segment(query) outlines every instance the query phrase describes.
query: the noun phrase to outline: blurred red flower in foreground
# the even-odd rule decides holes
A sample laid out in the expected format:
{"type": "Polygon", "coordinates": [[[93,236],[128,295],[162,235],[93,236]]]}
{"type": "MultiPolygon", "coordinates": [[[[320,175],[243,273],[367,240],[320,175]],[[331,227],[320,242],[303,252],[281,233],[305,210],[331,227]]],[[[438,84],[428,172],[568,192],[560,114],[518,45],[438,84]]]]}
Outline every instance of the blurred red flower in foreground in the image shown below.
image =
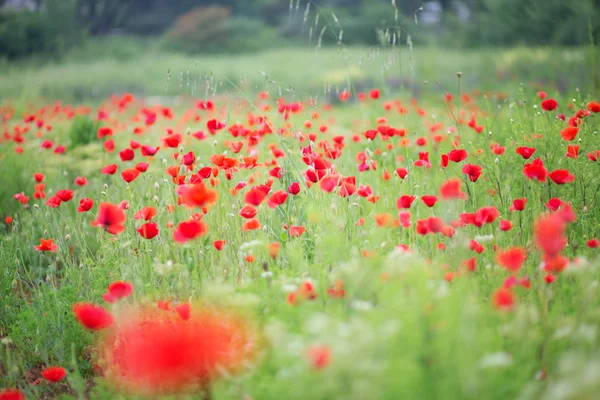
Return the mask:
{"type": "Polygon", "coordinates": [[[100,345],[101,365],[105,376],[119,388],[139,394],[172,394],[197,390],[206,390],[206,385],[213,379],[224,373],[231,374],[241,369],[243,365],[255,358],[258,348],[257,336],[249,321],[230,311],[201,305],[192,305],[185,308],[185,319],[179,312],[167,311],[154,307],[133,308],[125,311],[118,317],[117,322],[100,345]]]}
{"type": "Polygon", "coordinates": [[[546,254],[552,257],[557,255],[562,251],[566,244],[564,236],[565,230],[565,224],[558,214],[551,214],[539,218],[535,224],[534,231],[536,243],[541,250],[546,254]]]}
{"type": "Polygon", "coordinates": [[[329,365],[331,361],[331,353],[328,347],[324,345],[316,345],[309,348],[307,353],[312,367],[317,370],[323,369],[329,365]]]}
{"type": "Polygon", "coordinates": [[[499,309],[508,311],[512,309],[516,304],[516,300],[515,296],[510,289],[503,288],[499,288],[493,293],[492,297],[494,306],[499,309]]]}
{"type": "Polygon", "coordinates": [[[123,231],[126,228],[122,225],[125,221],[126,217],[123,211],[117,205],[109,203],[101,203],[99,207],[98,215],[96,220],[91,222],[91,226],[96,226],[103,227],[107,231],[112,234],[117,234],[123,231]]]}
{"type": "Polygon", "coordinates": [[[1,391],[0,392],[0,400],[25,400],[26,398],[24,394],[18,389],[15,389],[11,388],[9,389],[5,389],[1,391]]]}

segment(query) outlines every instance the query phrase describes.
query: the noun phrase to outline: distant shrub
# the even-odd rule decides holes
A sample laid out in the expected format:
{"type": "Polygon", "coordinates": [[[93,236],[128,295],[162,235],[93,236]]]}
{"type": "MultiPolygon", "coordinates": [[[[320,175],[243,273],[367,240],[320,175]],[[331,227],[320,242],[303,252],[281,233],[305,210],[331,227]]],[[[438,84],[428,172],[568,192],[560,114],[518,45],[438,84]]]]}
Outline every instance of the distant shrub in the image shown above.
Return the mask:
{"type": "Polygon", "coordinates": [[[169,49],[193,53],[204,52],[247,51],[255,50],[272,45],[278,40],[278,36],[274,29],[268,27],[261,20],[242,17],[233,17],[230,8],[219,6],[211,6],[200,8],[196,8],[177,18],[165,36],[164,45],[169,49]]]}
{"type": "Polygon", "coordinates": [[[55,56],[61,54],[71,47],[82,42],[84,35],[78,24],[73,3],[62,0],[47,0],[43,11],[0,11],[0,56],[12,60],[37,54],[45,54],[55,56]]]}
{"type": "Polygon", "coordinates": [[[218,6],[211,6],[204,8],[196,8],[178,17],[166,34],[166,41],[165,43],[168,48],[190,52],[195,52],[205,50],[217,50],[226,43],[228,28],[226,23],[231,15],[231,9],[218,6]]]}
{"type": "Polygon", "coordinates": [[[41,14],[29,12],[0,12],[0,54],[9,59],[15,59],[37,53],[48,51],[52,46],[51,39],[48,34],[49,28],[46,20],[41,14]]]}
{"type": "Polygon", "coordinates": [[[97,121],[93,121],[89,118],[84,116],[76,116],[69,132],[69,135],[72,147],[75,147],[88,144],[96,140],[97,136],[97,131],[99,127],[99,123],[97,121]]]}
{"type": "Polygon", "coordinates": [[[596,38],[600,33],[600,9],[596,0],[574,0],[570,1],[560,0],[483,0],[478,10],[472,19],[465,23],[457,24],[450,20],[449,28],[459,36],[463,38],[459,41],[467,45],[485,46],[544,45],[580,45],[588,43],[590,34],[596,38]]]}

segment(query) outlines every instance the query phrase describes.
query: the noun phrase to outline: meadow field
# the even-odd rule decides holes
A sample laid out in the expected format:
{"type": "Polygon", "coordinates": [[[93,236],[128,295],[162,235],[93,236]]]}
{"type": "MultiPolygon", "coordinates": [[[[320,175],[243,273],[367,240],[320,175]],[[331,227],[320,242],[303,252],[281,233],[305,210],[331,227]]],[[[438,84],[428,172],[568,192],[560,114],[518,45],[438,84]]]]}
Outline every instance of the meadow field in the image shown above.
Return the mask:
{"type": "Polygon", "coordinates": [[[117,45],[108,40],[53,62],[32,60],[0,64],[0,386],[0,399],[481,399],[595,399],[600,391],[600,160],[600,85],[597,49],[584,47],[451,50],[428,47],[302,47],[238,55],[193,56],[117,45]]]}

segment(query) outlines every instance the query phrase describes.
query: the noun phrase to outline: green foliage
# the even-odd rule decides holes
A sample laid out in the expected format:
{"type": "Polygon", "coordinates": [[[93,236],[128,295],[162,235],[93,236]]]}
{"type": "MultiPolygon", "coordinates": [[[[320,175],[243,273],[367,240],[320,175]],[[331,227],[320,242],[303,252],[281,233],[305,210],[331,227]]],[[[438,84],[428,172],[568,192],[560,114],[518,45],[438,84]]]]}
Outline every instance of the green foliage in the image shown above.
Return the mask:
{"type": "Polygon", "coordinates": [[[26,12],[0,12],[0,54],[9,59],[13,59],[22,57],[37,53],[50,51],[53,45],[48,34],[49,28],[46,20],[42,14],[26,12]]]}
{"type": "Polygon", "coordinates": [[[596,0],[581,0],[575,1],[553,0],[483,0],[473,22],[463,24],[458,28],[458,32],[463,32],[466,45],[489,45],[505,46],[514,45],[583,45],[589,43],[590,31],[593,37],[597,37],[600,33],[600,9],[596,0]]]}
{"type": "Polygon", "coordinates": [[[31,165],[26,158],[15,154],[13,145],[8,148],[4,148],[0,154],[0,164],[2,167],[2,171],[12,171],[9,173],[3,173],[0,179],[0,225],[0,235],[2,235],[4,230],[3,223],[5,216],[12,216],[15,210],[22,206],[12,197],[18,193],[27,190],[33,173],[31,165]]]}
{"type": "MultiPolygon", "coordinates": [[[[156,93],[164,93],[164,73],[171,67],[175,76],[201,60],[217,72],[209,80],[190,84],[219,86],[214,104],[227,106],[225,121],[247,121],[249,109],[241,105],[264,89],[272,95],[258,113],[272,123],[276,132],[305,133],[314,109],[306,100],[306,109],[284,121],[277,111],[278,88],[287,99],[315,99],[322,105],[323,86],[332,87],[388,77],[404,76],[414,67],[416,79],[456,83],[456,71],[463,71],[462,95],[473,85],[483,92],[465,103],[446,104],[438,86],[423,84],[416,104],[427,112],[422,116],[411,106],[412,92],[391,92],[381,80],[382,98],[320,108],[317,123],[328,127],[319,140],[341,135],[347,139],[342,153],[332,162],[341,176],[357,176],[358,185],[369,185],[380,198],[376,202],[324,193],[316,183],[274,210],[264,204],[257,209],[263,229],[244,233],[238,211],[244,204],[243,193],[232,194],[233,185],[256,176],[257,171],[240,168],[234,181],[221,177],[218,202],[202,218],[209,228],[207,235],[187,244],[174,244],[169,226],[188,219],[196,210],[178,206],[170,213],[167,206],[177,203],[177,188],[165,174],[166,166],[179,164],[164,147],[137,181],[127,184],[118,176],[99,175],[101,165],[118,160],[118,155],[105,153],[96,139],[97,122],[87,117],[53,119],[53,130],[41,138],[28,134],[23,155],[14,154],[14,142],[2,142],[2,177],[9,185],[0,200],[21,207],[11,195],[32,186],[32,167],[45,173],[48,192],[73,187],[76,196],[56,209],[46,207],[43,200],[30,200],[30,209],[19,209],[10,228],[0,230],[0,311],[0,387],[25,387],[29,399],[71,394],[91,385],[90,399],[133,398],[113,391],[105,378],[95,375],[92,365],[97,359],[90,345],[103,334],[84,332],[70,311],[74,302],[100,303],[117,316],[128,304],[154,304],[158,300],[171,300],[173,307],[185,301],[215,300],[232,303],[255,316],[265,348],[247,375],[226,377],[211,388],[214,399],[298,399],[471,399],[550,398],[557,385],[569,389],[570,398],[593,398],[599,389],[598,363],[600,314],[598,249],[588,249],[584,242],[599,235],[596,168],[583,153],[597,149],[598,114],[586,117],[580,136],[581,155],[578,159],[564,158],[565,146],[557,132],[565,126],[554,114],[538,113],[535,83],[516,88],[511,80],[489,79],[507,73],[525,81],[578,74],[585,55],[578,50],[436,51],[417,49],[413,52],[359,48],[318,50],[311,49],[206,58],[166,54],[159,60],[152,54],[124,61],[110,51],[99,65],[75,62],[4,76],[1,83],[19,76],[31,86],[50,80],[57,87],[82,81],[100,87],[118,74],[125,82],[145,82],[156,93]],[[401,139],[354,142],[352,136],[384,116],[391,126],[405,127],[411,140],[429,135],[430,121],[454,128],[455,104],[477,110],[477,122],[494,134],[479,134],[460,124],[460,139],[469,153],[468,161],[485,167],[482,180],[468,183],[469,200],[439,203],[430,209],[419,203],[412,206],[413,223],[435,214],[448,223],[463,213],[494,205],[515,225],[512,232],[499,232],[494,225],[458,228],[453,237],[415,234],[414,225],[409,229],[378,227],[374,218],[380,214],[398,215],[395,199],[402,193],[437,194],[441,181],[462,174],[455,164],[441,170],[438,156],[453,148],[452,139],[418,146],[387,146],[401,139]],[[579,219],[568,227],[568,257],[581,256],[550,285],[545,282],[531,228],[535,216],[547,210],[545,204],[551,196],[571,201],[579,219]],[[489,298],[512,274],[496,265],[494,248],[527,247],[527,260],[517,276],[530,278],[531,288],[512,287],[518,302],[512,311],[497,311],[489,298]],[[517,145],[535,146],[549,169],[568,168],[578,179],[570,185],[557,185],[526,181],[520,172],[525,161],[513,151],[517,145]],[[116,203],[129,201],[125,231],[116,236],[89,225],[96,216],[99,201],[116,203]],[[142,224],[133,214],[145,206],[155,206],[159,237],[144,241],[135,229],[142,224]],[[110,281],[127,280],[135,287],[131,297],[109,305],[101,297],[110,281]],[[68,379],[60,384],[30,385],[44,366],[58,364],[68,369],[68,379]],[[286,296],[310,279],[317,295],[294,306],[286,303],[286,296]],[[308,350],[319,344],[331,351],[330,364],[318,370],[312,365],[308,350]],[[39,142],[46,138],[62,143],[66,132],[71,140],[65,155],[39,150],[39,142]],[[41,237],[55,239],[57,252],[36,252],[33,247],[41,237]],[[432,168],[417,168],[412,165],[419,151],[431,151],[432,168]],[[378,169],[357,173],[358,153],[376,161],[378,169]],[[89,213],[77,213],[77,199],[91,197],[96,205],[89,213]],[[524,212],[508,212],[512,199],[524,197],[530,199],[524,212]],[[344,281],[345,297],[333,298],[326,293],[338,280],[344,281]],[[404,165],[411,170],[406,180],[382,175],[404,165]],[[385,112],[383,104],[396,102],[407,105],[407,113],[385,112]],[[472,253],[467,243],[478,235],[486,250],[481,254],[472,253]],[[283,224],[306,226],[303,236],[290,237],[283,224]],[[250,82],[228,95],[224,74],[236,82],[250,82]],[[477,271],[463,270],[461,260],[477,256],[477,271]],[[282,245],[275,260],[268,254],[266,244],[277,241],[282,245]],[[90,185],[76,189],[72,183],[75,175],[86,175],[90,185]],[[489,149],[496,142],[507,148],[501,157],[489,149]],[[226,239],[226,246],[218,252],[211,242],[226,239]],[[410,246],[412,253],[398,250],[400,242],[410,246]],[[496,99],[501,90],[506,92],[506,104],[496,99]],[[250,253],[257,258],[253,263],[244,261],[250,253]],[[544,134],[533,140],[533,132],[544,134]]],[[[196,108],[197,91],[192,98],[160,98],[160,105],[171,107],[176,119],[161,118],[141,136],[129,135],[142,106],[137,102],[117,115],[126,128],[114,138],[118,149],[127,147],[131,139],[158,146],[167,128],[178,125],[180,115],[203,115],[200,124],[186,120],[184,129],[202,129],[211,112],[196,108]]],[[[273,134],[264,135],[249,151],[271,160],[273,147],[283,149],[286,156],[278,159],[284,179],[273,181],[273,190],[285,190],[292,181],[304,182],[303,143],[299,135],[273,134]]],[[[209,164],[212,155],[228,153],[231,136],[225,129],[205,142],[186,137],[180,153],[195,152],[199,166],[209,164]]],[[[591,87],[586,80],[578,92],[569,84],[564,95],[551,83],[541,87],[560,103],[560,112],[585,107],[591,87]]],[[[223,24],[245,25],[229,16],[223,24]]]]}
{"type": "Polygon", "coordinates": [[[82,32],[78,27],[74,14],[74,9],[70,1],[54,0],[47,0],[47,11],[34,12],[24,11],[19,12],[7,11],[0,11],[0,55],[11,60],[38,54],[43,54],[54,57],[63,53],[74,45],[81,43],[83,36],[82,32]]]}
{"type": "Polygon", "coordinates": [[[100,125],[98,121],[94,121],[86,116],[76,115],[69,131],[69,137],[71,142],[71,146],[74,147],[91,143],[97,139],[97,132],[100,125]]]}

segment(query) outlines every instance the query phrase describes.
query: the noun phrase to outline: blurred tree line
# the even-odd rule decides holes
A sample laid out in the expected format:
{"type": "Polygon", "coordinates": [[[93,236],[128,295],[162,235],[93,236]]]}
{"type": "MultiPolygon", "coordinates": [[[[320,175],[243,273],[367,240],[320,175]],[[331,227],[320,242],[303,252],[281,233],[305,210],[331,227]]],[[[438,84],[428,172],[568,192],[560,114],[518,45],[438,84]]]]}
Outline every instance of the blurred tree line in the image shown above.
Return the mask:
{"type": "Polygon", "coordinates": [[[14,59],[38,53],[58,55],[92,37],[124,34],[152,38],[171,49],[193,52],[212,51],[250,51],[297,42],[331,44],[339,43],[372,45],[393,40],[405,44],[409,36],[413,43],[432,42],[448,46],[573,45],[590,44],[590,38],[598,39],[600,31],[600,0],[441,0],[433,1],[411,0],[118,0],[0,0],[0,57],[14,59]]]}

